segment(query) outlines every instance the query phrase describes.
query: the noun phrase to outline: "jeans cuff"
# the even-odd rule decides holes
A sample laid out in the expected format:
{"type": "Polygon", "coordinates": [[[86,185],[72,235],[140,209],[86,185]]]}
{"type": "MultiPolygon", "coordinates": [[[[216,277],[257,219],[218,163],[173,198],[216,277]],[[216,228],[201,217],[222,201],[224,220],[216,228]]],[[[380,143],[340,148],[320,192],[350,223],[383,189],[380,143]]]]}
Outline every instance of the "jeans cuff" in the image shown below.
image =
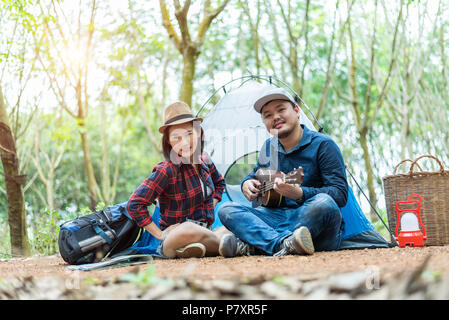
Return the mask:
{"type": "Polygon", "coordinates": [[[276,245],[274,249],[275,249],[273,253],[273,254],[281,250],[281,246],[284,240],[293,234],[293,232],[289,231],[284,231],[285,235],[281,237],[280,238],[280,239],[276,245]]]}

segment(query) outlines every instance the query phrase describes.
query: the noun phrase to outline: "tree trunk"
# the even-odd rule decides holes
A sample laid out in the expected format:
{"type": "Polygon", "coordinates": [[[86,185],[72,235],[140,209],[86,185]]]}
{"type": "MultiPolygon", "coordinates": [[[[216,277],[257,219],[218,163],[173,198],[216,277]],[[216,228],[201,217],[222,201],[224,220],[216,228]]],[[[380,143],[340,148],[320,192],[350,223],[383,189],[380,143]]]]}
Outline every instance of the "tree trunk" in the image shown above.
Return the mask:
{"type": "Polygon", "coordinates": [[[330,47],[327,52],[328,56],[327,57],[327,66],[326,77],[324,87],[322,91],[318,109],[316,113],[316,119],[319,121],[324,111],[325,106],[327,102],[331,81],[331,78],[334,71],[334,61],[333,57],[334,53],[334,46],[337,29],[337,24],[336,13],[338,10],[339,5],[339,1],[337,1],[333,20],[334,22],[333,27],[333,31],[330,40],[330,47]]]}
{"type": "MultiPolygon", "coordinates": [[[[370,155],[368,146],[367,135],[367,131],[363,130],[359,133],[361,148],[362,146],[364,162],[367,176],[367,185],[369,194],[369,198],[374,207],[377,205],[377,198],[374,187],[374,178],[370,155]]],[[[371,208],[370,213],[371,217],[371,221],[376,221],[377,217],[374,211],[371,208]]]]}
{"type": "Polygon", "coordinates": [[[291,55],[291,59],[294,60],[290,62],[291,74],[293,78],[292,81],[292,86],[293,90],[299,94],[301,97],[302,95],[302,89],[300,79],[299,70],[296,57],[292,56],[291,55]]]}
{"type": "Polygon", "coordinates": [[[10,229],[11,251],[13,255],[24,256],[28,256],[31,254],[27,231],[24,198],[24,194],[22,188],[22,184],[17,182],[15,178],[18,174],[18,160],[15,155],[8,154],[2,151],[1,157],[5,175],[6,193],[8,205],[8,221],[10,229]]]}
{"type": "Polygon", "coordinates": [[[88,145],[87,136],[85,130],[85,125],[80,123],[80,133],[82,145],[83,154],[84,158],[84,164],[88,180],[88,191],[90,202],[90,208],[93,212],[97,204],[97,194],[96,189],[98,188],[97,183],[95,177],[90,154],[90,149],[88,145]]]}
{"type": "MultiPolygon", "coordinates": [[[[363,151],[363,155],[367,179],[367,185],[369,193],[369,199],[373,206],[377,207],[377,199],[374,187],[374,175],[368,145],[367,137],[371,128],[366,124],[366,115],[364,121],[362,118],[362,113],[357,90],[357,81],[356,77],[357,71],[357,64],[355,54],[354,43],[351,28],[351,21],[349,15],[347,20],[348,26],[348,31],[350,50],[348,60],[348,81],[350,89],[351,99],[351,104],[361,145],[363,151]]],[[[376,218],[375,211],[371,208],[370,210],[371,220],[373,222],[376,218]]],[[[365,109],[369,107],[369,102],[365,107],[365,109]]]]}
{"type": "Polygon", "coordinates": [[[46,185],[46,191],[47,199],[48,209],[53,210],[57,209],[56,208],[54,196],[54,173],[52,172],[50,172],[47,178],[48,183],[46,185]]]}
{"type": "Polygon", "coordinates": [[[170,38],[173,42],[178,51],[183,55],[183,62],[182,81],[180,91],[179,99],[191,106],[192,102],[193,88],[193,82],[195,74],[195,69],[196,61],[200,53],[200,49],[204,41],[206,33],[212,22],[223,10],[226,6],[229,0],[223,0],[216,10],[210,7],[210,1],[205,1],[203,5],[204,16],[199,25],[196,39],[192,41],[188,23],[188,12],[191,4],[190,0],[185,1],[182,7],[179,1],[174,1],[175,11],[175,15],[180,31],[180,36],[176,31],[173,25],[166,5],[166,1],[159,0],[162,18],[162,24],[167,31],[170,38]]]}
{"type": "Polygon", "coordinates": [[[8,221],[10,229],[11,249],[12,255],[25,256],[29,256],[31,252],[27,233],[24,194],[22,186],[25,182],[24,176],[19,175],[19,160],[16,154],[15,142],[9,127],[9,122],[3,97],[2,91],[0,86],[0,129],[1,133],[0,142],[0,154],[4,170],[5,180],[6,194],[8,205],[8,221]]]}
{"type": "Polygon", "coordinates": [[[107,205],[110,205],[112,200],[111,197],[111,191],[110,172],[109,167],[108,146],[108,142],[106,122],[107,118],[105,108],[106,108],[104,103],[102,103],[101,108],[101,116],[103,120],[101,126],[102,155],[101,168],[101,188],[103,196],[107,205]]]}
{"type": "Polygon", "coordinates": [[[179,99],[185,102],[190,106],[192,106],[193,86],[193,82],[195,74],[196,56],[194,49],[187,48],[183,54],[183,62],[182,81],[179,99]]]}
{"type": "Polygon", "coordinates": [[[401,144],[401,159],[405,159],[411,157],[409,156],[413,156],[412,154],[411,143],[409,142],[410,138],[410,119],[409,104],[408,106],[406,102],[403,108],[402,114],[401,129],[401,140],[400,138],[401,144]]]}

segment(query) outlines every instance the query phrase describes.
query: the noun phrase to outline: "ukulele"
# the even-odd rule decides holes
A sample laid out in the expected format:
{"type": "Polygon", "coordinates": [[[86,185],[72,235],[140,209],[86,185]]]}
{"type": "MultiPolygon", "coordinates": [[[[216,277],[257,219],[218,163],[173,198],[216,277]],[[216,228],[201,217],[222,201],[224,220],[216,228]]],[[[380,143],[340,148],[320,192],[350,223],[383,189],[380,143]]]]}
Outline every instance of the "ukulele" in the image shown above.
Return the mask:
{"type": "Polygon", "coordinates": [[[255,179],[259,181],[262,184],[257,188],[260,190],[260,194],[252,203],[252,207],[256,207],[260,205],[272,208],[279,207],[281,203],[283,196],[277,192],[273,189],[274,183],[275,178],[281,178],[285,183],[294,184],[302,184],[304,176],[304,172],[302,167],[298,167],[285,175],[280,171],[263,168],[258,169],[255,175],[255,179]]]}

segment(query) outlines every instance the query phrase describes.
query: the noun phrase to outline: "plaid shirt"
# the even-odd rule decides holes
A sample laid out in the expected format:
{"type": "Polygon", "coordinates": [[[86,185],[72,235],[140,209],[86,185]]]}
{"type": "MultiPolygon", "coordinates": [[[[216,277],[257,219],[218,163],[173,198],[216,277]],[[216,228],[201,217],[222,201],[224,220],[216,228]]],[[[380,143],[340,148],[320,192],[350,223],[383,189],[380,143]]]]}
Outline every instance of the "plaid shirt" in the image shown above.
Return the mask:
{"type": "Polygon", "coordinates": [[[158,199],[160,208],[161,217],[159,223],[162,230],[173,224],[184,222],[188,218],[198,221],[205,222],[210,226],[213,224],[215,217],[214,213],[213,198],[221,200],[225,187],[225,180],[217,170],[215,166],[209,158],[204,155],[201,158],[200,169],[200,173],[205,189],[207,185],[213,190],[211,195],[204,200],[204,194],[197,174],[193,166],[189,164],[183,164],[177,165],[170,161],[165,161],[161,162],[154,167],[151,176],[144,181],[134,192],[129,199],[127,207],[130,216],[135,220],[139,227],[144,227],[152,222],[152,218],[148,211],[147,207],[153,203],[158,199]]]}

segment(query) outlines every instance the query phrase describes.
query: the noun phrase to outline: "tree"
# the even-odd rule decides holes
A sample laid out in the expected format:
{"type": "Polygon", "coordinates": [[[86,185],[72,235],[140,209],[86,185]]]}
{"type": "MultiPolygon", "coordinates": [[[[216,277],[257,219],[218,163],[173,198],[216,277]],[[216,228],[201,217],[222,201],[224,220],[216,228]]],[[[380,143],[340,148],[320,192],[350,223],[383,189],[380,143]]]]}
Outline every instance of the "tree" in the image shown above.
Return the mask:
{"type": "Polygon", "coordinates": [[[109,150],[110,145],[108,141],[108,116],[106,112],[106,103],[101,103],[101,119],[104,121],[101,121],[101,140],[102,150],[101,171],[101,175],[102,193],[105,204],[109,205],[113,205],[116,196],[117,186],[117,182],[119,174],[119,169],[122,153],[123,147],[123,143],[125,132],[126,125],[124,119],[122,119],[121,124],[120,136],[119,139],[117,156],[114,164],[113,171],[112,180],[110,174],[111,167],[109,163],[109,150]]]}
{"type": "MultiPolygon", "coordinates": [[[[72,26],[58,3],[52,0],[45,10],[41,3],[39,4],[43,18],[43,41],[47,46],[40,49],[39,60],[50,82],[51,89],[58,100],[61,107],[76,121],[81,139],[84,161],[88,182],[88,190],[90,201],[90,209],[95,210],[98,199],[102,200],[102,196],[96,179],[91,157],[86,125],[89,109],[88,83],[89,65],[89,60],[92,56],[95,13],[97,9],[96,1],[94,0],[90,9],[88,25],[81,25],[81,18],[84,14],[81,8],[79,8],[77,29],[73,31],[72,26]],[[74,92],[75,101],[73,107],[65,89],[68,84],[74,92]],[[70,55],[70,50],[80,50],[79,56],[67,58],[66,54],[70,55]],[[62,78],[57,75],[58,68],[62,74],[62,78]],[[68,47],[72,43],[76,43],[77,47],[68,47]],[[43,56],[47,57],[48,63],[43,60],[43,56]],[[66,52],[61,51],[62,47],[66,52]],[[65,23],[64,27],[60,23],[65,23]]],[[[40,47],[44,44],[36,39],[36,46],[40,47]]]]}
{"type": "MultiPolygon", "coordinates": [[[[262,16],[261,4],[262,0],[257,0],[256,3],[257,10],[255,14],[255,19],[251,15],[251,11],[249,7],[249,3],[247,1],[243,1],[239,0],[239,4],[242,8],[244,12],[247,17],[250,30],[251,39],[252,43],[252,55],[254,55],[255,62],[256,68],[256,74],[260,74],[260,70],[262,66],[260,55],[260,38],[259,34],[260,24],[262,16]]],[[[241,51],[244,48],[240,48],[241,51]]]]}
{"type": "Polygon", "coordinates": [[[35,18],[27,12],[27,2],[17,1],[12,3],[3,1],[0,4],[1,11],[6,14],[1,17],[1,32],[5,39],[6,47],[5,54],[0,54],[0,60],[2,64],[0,78],[0,153],[5,181],[5,189],[1,190],[6,194],[8,209],[8,219],[11,243],[11,251],[13,255],[26,256],[31,254],[27,231],[24,192],[24,186],[28,177],[23,172],[22,159],[19,155],[18,142],[27,130],[30,124],[37,107],[31,108],[24,108],[30,102],[23,97],[34,71],[36,56],[30,49],[28,37],[32,31],[30,26],[35,18]],[[4,91],[6,84],[9,95],[14,103],[8,103],[4,91]],[[11,82],[17,85],[15,87],[11,86],[11,82]]]}
{"type": "MultiPolygon", "coordinates": [[[[327,66],[325,80],[323,88],[321,93],[321,97],[315,117],[319,120],[323,114],[327,101],[329,93],[329,90],[331,86],[331,80],[335,65],[335,49],[334,51],[335,43],[335,39],[337,31],[337,23],[338,25],[336,14],[339,8],[339,0],[337,0],[333,17],[333,28],[331,36],[329,40],[327,58],[327,66]]],[[[339,30],[344,30],[345,23],[344,23],[339,30]]],[[[343,32],[340,33],[343,35],[343,32]]]]}
{"type": "Polygon", "coordinates": [[[310,0],[307,0],[304,11],[304,15],[301,19],[294,14],[300,11],[298,7],[292,7],[291,1],[288,1],[286,9],[279,0],[276,3],[280,11],[280,15],[276,16],[274,10],[269,1],[264,0],[271,27],[273,32],[273,39],[284,60],[289,64],[289,73],[292,77],[292,87],[301,97],[303,94],[305,75],[305,71],[308,64],[310,55],[309,48],[309,26],[310,0]],[[278,28],[280,19],[282,21],[281,25],[285,28],[287,34],[286,38],[283,38],[278,28]],[[297,21],[303,21],[300,27],[297,21]],[[300,46],[300,40],[303,40],[303,46],[300,46]],[[302,57],[298,57],[302,53],[302,57]]]}
{"type": "MultiPolygon", "coordinates": [[[[52,131],[55,135],[54,139],[50,139],[51,143],[47,140],[43,140],[41,137],[44,129],[43,125],[50,125],[52,121],[45,121],[42,116],[39,122],[36,122],[34,130],[34,150],[32,160],[37,170],[40,179],[44,185],[46,193],[44,197],[37,188],[35,188],[36,192],[41,198],[42,201],[48,209],[52,210],[56,209],[55,196],[55,188],[56,172],[60,164],[66,150],[66,146],[69,139],[58,134],[58,131],[61,127],[62,118],[61,109],[59,111],[58,119],[56,119],[56,126],[52,127],[52,131]],[[49,153],[46,148],[52,148],[49,153]]],[[[62,181],[66,179],[58,179],[62,181]]]]}
{"type": "MultiPolygon", "coordinates": [[[[346,38],[345,45],[346,49],[347,79],[349,95],[343,95],[338,85],[334,82],[334,88],[339,97],[349,104],[352,113],[354,118],[359,140],[362,150],[370,201],[375,207],[377,204],[377,197],[374,186],[374,175],[372,162],[368,142],[368,138],[379,109],[383,104],[388,88],[393,70],[397,57],[397,40],[399,25],[402,18],[403,1],[401,0],[397,17],[393,32],[391,43],[391,52],[390,57],[382,83],[378,86],[374,86],[374,71],[376,59],[377,13],[378,0],[375,1],[375,5],[370,39],[368,48],[369,49],[367,66],[361,66],[356,52],[357,40],[354,35],[352,15],[352,5],[353,1],[349,0],[347,2],[346,38]],[[360,73],[364,73],[367,68],[366,86],[361,86],[357,78],[360,73]],[[377,93],[377,99],[372,102],[372,96],[377,93]]],[[[371,210],[371,216],[372,220],[376,219],[375,211],[371,210]]]]}
{"type": "Polygon", "coordinates": [[[10,229],[11,247],[11,251],[13,255],[26,256],[30,256],[30,247],[27,233],[26,222],[24,194],[22,187],[26,181],[26,175],[19,174],[19,160],[17,156],[15,141],[11,132],[3,94],[1,84],[0,86],[0,155],[4,170],[5,183],[8,206],[8,220],[10,229]]]}
{"type": "Polygon", "coordinates": [[[169,12],[165,0],[159,0],[162,17],[162,23],[173,43],[182,56],[183,60],[182,78],[179,99],[191,106],[193,93],[193,83],[195,76],[195,70],[197,59],[201,52],[201,48],[204,42],[206,34],[212,22],[225,8],[230,0],[223,0],[221,4],[215,9],[211,8],[210,0],[205,0],[203,7],[203,17],[199,24],[196,37],[192,40],[191,33],[191,28],[188,23],[188,14],[192,0],[185,0],[183,7],[178,0],[173,0],[175,11],[174,13],[178,24],[180,34],[176,31],[171,21],[169,12]]]}
{"type": "MultiPolygon", "coordinates": [[[[414,157],[414,145],[411,140],[416,122],[414,114],[418,109],[428,108],[429,104],[424,101],[434,95],[424,89],[419,88],[421,83],[424,81],[426,61],[429,61],[433,53],[438,51],[441,41],[435,42],[432,40],[438,37],[437,23],[440,19],[442,9],[440,0],[435,17],[428,17],[433,25],[431,29],[426,24],[426,18],[429,14],[427,11],[428,7],[428,3],[417,3],[418,9],[423,9],[418,20],[411,21],[407,18],[409,14],[409,6],[407,6],[406,15],[401,21],[402,32],[398,36],[398,54],[396,66],[393,71],[393,78],[391,89],[387,92],[385,96],[390,114],[390,118],[396,125],[400,134],[400,153],[401,159],[414,157]],[[411,24],[417,26],[418,35],[412,38],[405,30],[411,29],[411,24]],[[425,37],[427,33],[429,38],[425,37]],[[424,92],[428,93],[423,96],[424,92]],[[428,29],[426,33],[424,29],[428,29]]],[[[376,81],[380,86],[382,80],[377,76],[376,81]]],[[[444,57],[443,60],[443,79],[442,84],[444,84],[444,57]]],[[[422,125],[422,118],[421,120],[418,125],[422,125]]],[[[443,87],[441,92],[446,92],[443,87]]],[[[381,72],[379,70],[375,75],[381,72]]]]}
{"type": "Polygon", "coordinates": [[[172,57],[173,46],[166,46],[167,40],[164,35],[157,32],[150,34],[146,33],[146,28],[153,28],[158,24],[150,19],[155,16],[151,10],[142,10],[137,6],[139,2],[128,0],[128,10],[120,14],[120,22],[116,28],[103,31],[103,38],[108,42],[113,42],[117,44],[110,50],[108,63],[104,63],[103,67],[109,75],[110,80],[107,85],[110,96],[120,94],[118,90],[130,98],[133,110],[141,115],[139,119],[145,127],[152,148],[162,155],[162,149],[160,141],[161,136],[157,129],[162,118],[162,106],[165,105],[167,93],[167,70],[172,57]],[[155,74],[161,74],[161,77],[151,77],[155,74]]]}

